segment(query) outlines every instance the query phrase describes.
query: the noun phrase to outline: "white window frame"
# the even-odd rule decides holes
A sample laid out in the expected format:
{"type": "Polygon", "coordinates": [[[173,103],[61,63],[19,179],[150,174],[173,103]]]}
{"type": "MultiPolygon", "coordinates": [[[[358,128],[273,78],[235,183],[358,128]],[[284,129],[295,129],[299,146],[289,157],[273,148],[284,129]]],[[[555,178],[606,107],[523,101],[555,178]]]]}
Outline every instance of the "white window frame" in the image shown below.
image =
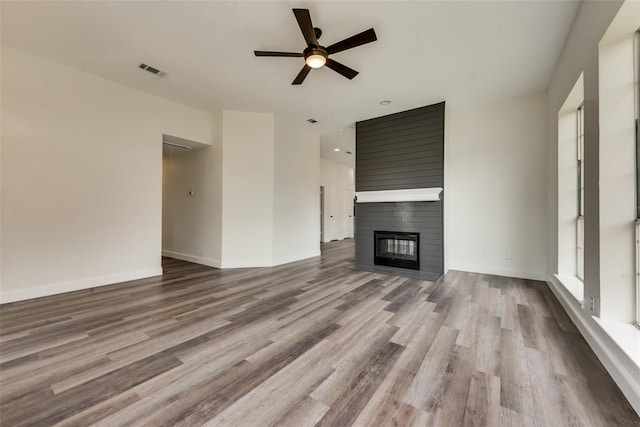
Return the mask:
{"type": "Polygon", "coordinates": [[[636,218],[636,228],[635,226],[636,234],[636,318],[635,325],[640,329],[640,218],[636,218]]]}
{"type": "Polygon", "coordinates": [[[577,109],[576,115],[577,117],[577,136],[576,140],[577,152],[577,206],[576,229],[576,276],[582,281],[584,281],[584,102],[577,109]]]}
{"type": "Polygon", "coordinates": [[[634,93],[635,103],[634,107],[635,115],[635,133],[636,159],[636,210],[635,233],[636,249],[635,247],[636,269],[636,302],[635,306],[636,310],[635,325],[640,328],[640,134],[640,42],[640,28],[634,33],[634,56],[633,60],[634,68],[634,82],[635,88],[634,93]]]}

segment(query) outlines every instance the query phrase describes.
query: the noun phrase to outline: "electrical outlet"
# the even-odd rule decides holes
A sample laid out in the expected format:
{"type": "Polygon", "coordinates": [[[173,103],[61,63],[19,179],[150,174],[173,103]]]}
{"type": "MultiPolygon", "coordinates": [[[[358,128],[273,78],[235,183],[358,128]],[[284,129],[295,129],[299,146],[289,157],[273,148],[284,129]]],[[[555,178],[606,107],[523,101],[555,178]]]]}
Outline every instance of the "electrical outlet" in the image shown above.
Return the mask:
{"type": "Polygon", "coordinates": [[[482,254],[483,258],[489,258],[489,254],[487,249],[485,248],[483,248],[483,250],[482,254]]]}
{"type": "Polygon", "coordinates": [[[590,309],[592,313],[595,313],[595,296],[591,296],[590,299],[590,309]]]}

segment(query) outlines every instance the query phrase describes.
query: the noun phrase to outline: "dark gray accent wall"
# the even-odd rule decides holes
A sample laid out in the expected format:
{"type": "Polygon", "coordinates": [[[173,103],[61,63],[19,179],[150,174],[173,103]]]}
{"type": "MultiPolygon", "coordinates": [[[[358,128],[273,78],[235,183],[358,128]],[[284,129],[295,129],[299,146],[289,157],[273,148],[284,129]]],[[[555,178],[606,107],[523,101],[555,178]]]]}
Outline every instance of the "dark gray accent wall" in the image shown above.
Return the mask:
{"type": "Polygon", "coordinates": [[[356,206],[356,226],[355,230],[356,242],[356,265],[361,268],[376,271],[387,271],[391,273],[402,273],[409,276],[432,280],[437,279],[443,272],[442,202],[400,202],[398,203],[361,203],[356,206]],[[414,232],[420,233],[420,251],[419,256],[420,272],[389,267],[374,266],[374,233],[376,231],[414,232]]]}
{"type": "MultiPolygon", "coordinates": [[[[356,123],[356,192],[369,191],[440,187],[444,187],[444,124],[445,102],[356,123]]],[[[361,269],[435,280],[444,273],[443,214],[443,191],[438,202],[414,202],[360,203],[356,205],[355,235],[356,242],[356,267],[361,269]],[[374,265],[374,231],[420,232],[420,271],[374,265]]]]}
{"type": "Polygon", "coordinates": [[[356,191],[369,191],[437,187],[443,187],[444,163],[444,110],[445,102],[356,123],[356,191]]]}

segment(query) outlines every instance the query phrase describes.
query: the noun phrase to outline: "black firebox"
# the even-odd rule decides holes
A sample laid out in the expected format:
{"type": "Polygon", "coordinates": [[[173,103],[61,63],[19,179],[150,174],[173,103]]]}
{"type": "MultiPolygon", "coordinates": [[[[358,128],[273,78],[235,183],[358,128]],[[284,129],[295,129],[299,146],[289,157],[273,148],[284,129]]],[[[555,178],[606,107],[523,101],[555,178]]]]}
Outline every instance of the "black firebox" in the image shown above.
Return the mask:
{"type": "Polygon", "coordinates": [[[379,265],[409,269],[420,270],[419,261],[419,233],[403,232],[374,231],[374,264],[379,265]]]}

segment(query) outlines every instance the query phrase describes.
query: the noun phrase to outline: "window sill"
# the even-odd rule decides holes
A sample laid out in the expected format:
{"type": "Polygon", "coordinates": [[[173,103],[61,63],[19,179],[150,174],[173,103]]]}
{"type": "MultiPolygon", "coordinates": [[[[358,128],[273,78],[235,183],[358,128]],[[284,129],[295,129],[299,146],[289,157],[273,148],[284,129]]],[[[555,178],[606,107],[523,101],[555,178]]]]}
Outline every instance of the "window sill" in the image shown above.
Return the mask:
{"type": "Polygon", "coordinates": [[[633,324],[609,321],[593,316],[592,317],[593,319],[609,337],[620,350],[640,369],[640,330],[633,324]]]}
{"type": "Polygon", "coordinates": [[[576,277],[571,276],[557,275],[556,273],[555,277],[564,287],[576,300],[581,306],[584,306],[584,285],[582,281],[576,277]]]}

